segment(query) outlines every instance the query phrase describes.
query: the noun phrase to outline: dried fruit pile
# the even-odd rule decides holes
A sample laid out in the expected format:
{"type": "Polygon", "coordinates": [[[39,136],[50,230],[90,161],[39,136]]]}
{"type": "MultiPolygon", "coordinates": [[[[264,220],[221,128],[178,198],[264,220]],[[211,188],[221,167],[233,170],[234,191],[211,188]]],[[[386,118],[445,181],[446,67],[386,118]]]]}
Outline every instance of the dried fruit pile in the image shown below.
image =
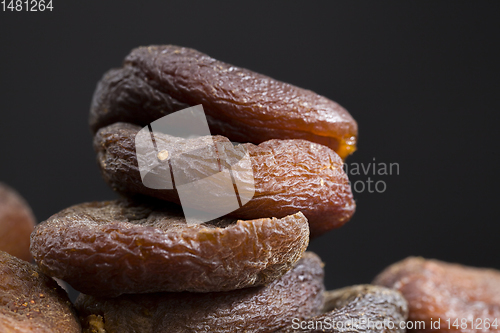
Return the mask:
{"type": "MultiPolygon", "coordinates": [[[[194,50],[173,46],[155,46],[133,50],[122,67],[106,73],[98,86],[92,103],[90,121],[98,163],[105,181],[124,198],[115,201],[87,203],[68,208],[38,225],[31,238],[31,254],[45,274],[63,279],[83,293],[78,302],[86,330],[129,331],[198,331],[208,327],[210,331],[230,332],[236,330],[264,332],[290,327],[292,319],[319,316],[323,303],[323,274],[321,260],[313,254],[304,253],[311,237],[318,236],[347,222],[354,213],[355,206],[348,179],[342,168],[344,159],[356,149],[357,125],[349,113],[336,103],[314,93],[214,59],[194,50]],[[209,141],[215,144],[217,157],[222,153],[220,147],[233,147],[231,141],[245,142],[235,147],[248,153],[253,180],[254,194],[244,205],[225,216],[200,224],[191,224],[184,218],[178,188],[146,187],[139,161],[139,147],[147,146],[149,137],[139,135],[141,128],[164,116],[197,104],[202,104],[212,136],[184,139],[169,133],[154,133],[154,146],[171,147],[149,158],[169,161],[182,170],[187,182],[194,182],[196,177],[208,177],[220,171],[221,162],[213,164],[213,153],[203,147],[209,141]],[[190,154],[174,155],[182,148],[190,154]]],[[[210,195],[226,198],[215,182],[210,195]]]]}
{"type": "MultiPolygon", "coordinates": [[[[383,272],[372,285],[361,285],[325,292],[323,282],[323,264],[318,256],[306,251],[309,239],[341,226],[353,216],[355,206],[348,179],[342,167],[344,159],[356,149],[357,125],[349,113],[336,103],[320,95],[214,59],[195,50],[174,46],[152,46],[134,49],[126,58],[122,68],[110,70],[98,84],[91,106],[90,121],[98,163],[105,181],[122,197],[115,201],[84,203],[67,208],[37,226],[31,235],[31,253],[38,268],[0,252],[0,324],[12,330],[50,332],[144,332],[405,332],[404,323],[409,318],[427,320],[448,315],[483,315],[491,319],[500,314],[500,273],[470,269],[412,258],[383,272]],[[227,215],[199,224],[188,223],[178,186],[222,172],[222,154],[233,159],[236,151],[248,153],[249,169],[253,175],[253,196],[227,215]],[[199,104],[203,106],[211,136],[185,136],[168,133],[153,133],[151,125],[160,118],[199,104]],[[173,188],[148,186],[140,163],[159,164],[169,162],[153,172],[156,180],[166,175],[172,178],[173,188]],[[72,306],[54,283],[44,274],[64,280],[82,293],[76,302],[81,328],[72,306]],[[151,143],[157,153],[142,156],[138,151],[151,143]],[[183,181],[173,176],[171,164],[181,171],[183,181]],[[214,144],[214,150],[203,149],[208,141],[214,144]],[[156,147],[170,147],[160,151],[156,147]]],[[[15,234],[21,238],[33,224],[29,210],[15,196],[0,185],[0,223],[5,216],[21,230],[15,234]]],[[[215,181],[207,191],[222,203],[230,198],[215,181]]],[[[250,182],[236,171],[231,177],[235,190],[244,189],[250,182]]],[[[2,238],[0,232],[0,249],[19,250],[2,238]]]]}

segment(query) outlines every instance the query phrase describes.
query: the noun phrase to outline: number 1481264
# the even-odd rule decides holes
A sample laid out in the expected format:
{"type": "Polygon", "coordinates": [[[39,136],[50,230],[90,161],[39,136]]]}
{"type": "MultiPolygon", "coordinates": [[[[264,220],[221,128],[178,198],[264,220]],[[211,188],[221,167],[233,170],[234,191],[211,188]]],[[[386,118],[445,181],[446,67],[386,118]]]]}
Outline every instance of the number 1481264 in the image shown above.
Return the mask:
{"type": "Polygon", "coordinates": [[[30,12],[35,12],[52,11],[53,7],[52,0],[47,0],[49,1],[43,0],[2,0],[0,3],[3,11],[15,11],[19,12],[23,11],[30,12]]]}

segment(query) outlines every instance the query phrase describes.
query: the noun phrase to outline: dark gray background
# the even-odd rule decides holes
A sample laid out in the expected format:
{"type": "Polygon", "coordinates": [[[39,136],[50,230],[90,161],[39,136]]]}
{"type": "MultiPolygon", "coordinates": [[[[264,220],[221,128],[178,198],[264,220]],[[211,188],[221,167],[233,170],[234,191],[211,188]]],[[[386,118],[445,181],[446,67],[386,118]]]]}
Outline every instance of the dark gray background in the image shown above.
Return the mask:
{"type": "MultiPolygon", "coordinates": [[[[326,263],[326,286],[330,288],[368,282],[387,265],[411,255],[417,255],[477,266],[499,267],[498,168],[499,51],[498,1],[423,1],[265,2],[175,2],[69,1],[53,0],[54,12],[25,13],[0,12],[0,179],[15,187],[30,203],[38,220],[42,221],[65,207],[87,201],[110,199],[116,196],[101,179],[96,163],[87,122],[89,105],[96,83],[107,69],[118,66],[132,48],[142,45],[170,43],[195,48],[214,57],[320,93],[338,102],[350,111],[359,124],[359,150],[346,162],[369,163],[373,161],[400,164],[400,175],[370,177],[375,181],[382,180],[388,185],[384,193],[356,193],[357,211],[353,219],[343,227],[313,241],[310,246],[326,263]]],[[[352,176],[353,181],[366,180],[368,176],[352,176]]]]}

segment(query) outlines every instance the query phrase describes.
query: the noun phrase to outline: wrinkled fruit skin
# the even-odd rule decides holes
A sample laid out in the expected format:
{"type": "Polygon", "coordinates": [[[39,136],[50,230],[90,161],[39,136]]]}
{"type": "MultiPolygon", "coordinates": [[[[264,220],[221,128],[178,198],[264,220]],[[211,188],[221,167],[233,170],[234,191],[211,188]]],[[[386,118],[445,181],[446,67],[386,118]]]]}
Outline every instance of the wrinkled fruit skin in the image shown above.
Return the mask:
{"type": "Polygon", "coordinates": [[[30,235],[35,226],[35,219],[30,208],[20,195],[12,189],[4,184],[0,182],[0,251],[4,251],[10,254],[26,261],[31,261],[31,255],[29,251],[30,235]]]}
{"type": "Polygon", "coordinates": [[[111,201],[80,204],[64,210],[38,225],[32,235],[31,252],[36,262],[46,274],[62,279],[83,293],[100,296],[117,296],[124,293],[142,293],[164,291],[192,291],[199,292],[224,291],[266,284],[280,277],[298,261],[308,245],[309,235],[307,219],[300,213],[279,219],[271,218],[250,220],[218,219],[209,223],[187,225],[179,206],[161,201],[155,205],[140,204],[127,201],[111,201]]]}
{"type": "Polygon", "coordinates": [[[210,332],[214,333],[231,332],[273,332],[277,329],[288,326],[294,318],[307,318],[318,314],[323,300],[323,272],[321,260],[314,253],[306,252],[293,269],[279,279],[265,286],[218,293],[164,293],[133,295],[124,295],[114,299],[98,298],[81,294],[75,303],[81,317],[85,332],[91,332],[99,327],[104,328],[106,333],[116,332],[125,333],[131,332],[156,333],[210,332]]]}
{"type": "Polygon", "coordinates": [[[322,314],[306,319],[302,329],[299,323],[277,331],[275,331],[280,333],[303,332],[313,333],[318,332],[333,332],[337,333],[344,332],[373,333],[403,333],[406,331],[400,328],[399,324],[407,319],[408,315],[408,307],[406,301],[398,291],[371,285],[358,285],[331,291],[325,292],[322,314]],[[360,324],[354,328],[346,326],[350,321],[356,323],[373,323],[386,321],[394,323],[393,329],[389,325],[385,331],[372,326],[360,324]],[[343,324],[336,324],[338,322],[343,324]]]}
{"type": "Polygon", "coordinates": [[[41,272],[36,266],[0,251],[0,332],[4,333],[11,332],[66,333],[81,332],[79,321],[72,305],[65,291],[58,286],[56,282],[41,272]]]}
{"type": "MultiPolygon", "coordinates": [[[[462,318],[471,319],[482,318],[482,323],[488,317],[491,323],[497,318],[497,324],[500,319],[500,272],[492,269],[484,269],[468,267],[456,264],[451,264],[435,260],[428,260],[421,258],[410,257],[398,263],[391,265],[376,277],[373,283],[399,290],[407,300],[409,305],[409,321],[425,321],[425,329],[419,330],[421,332],[449,332],[447,319],[451,319],[451,324],[457,319],[460,324],[462,318]],[[441,329],[430,330],[430,318],[434,321],[441,319],[441,329]]],[[[492,327],[488,330],[484,329],[473,329],[469,320],[468,328],[456,330],[452,325],[452,331],[459,332],[500,332],[497,328],[492,327]]],[[[478,326],[476,320],[473,325],[478,326]]]]}
{"type": "MultiPolygon", "coordinates": [[[[271,216],[281,218],[301,211],[308,219],[312,238],[330,230],[341,226],[351,218],[355,210],[355,204],[348,179],[342,167],[343,163],[337,154],[325,146],[303,140],[269,140],[257,146],[250,144],[244,144],[250,156],[255,184],[255,196],[242,207],[229,215],[234,217],[245,219],[265,218],[271,216]]],[[[117,123],[110,126],[100,129],[94,138],[94,147],[103,177],[112,189],[126,195],[142,194],[179,203],[179,199],[175,190],[158,190],[145,187],[142,182],[138,166],[135,148],[135,137],[140,128],[134,125],[123,123],[117,123]]],[[[196,170],[201,174],[211,175],[210,167],[203,164],[203,156],[194,163],[187,160],[185,164],[196,170]]],[[[226,138],[219,136],[212,136],[214,142],[230,142],[226,138]]],[[[168,141],[168,136],[159,134],[158,137],[168,141]]],[[[211,195],[219,195],[217,191],[213,191],[211,195]]]]}
{"type": "Polygon", "coordinates": [[[336,103],[311,91],[294,86],[251,71],[216,60],[195,50],[171,45],[142,47],[133,50],[126,58],[122,68],[108,71],[99,83],[93,98],[90,117],[90,124],[94,134],[100,128],[120,121],[133,123],[144,126],[161,117],[187,107],[202,104],[208,117],[211,134],[223,135],[236,142],[251,142],[256,144],[272,139],[303,139],[329,146],[343,158],[354,152],[357,138],[357,124],[348,112],[336,103]]]}

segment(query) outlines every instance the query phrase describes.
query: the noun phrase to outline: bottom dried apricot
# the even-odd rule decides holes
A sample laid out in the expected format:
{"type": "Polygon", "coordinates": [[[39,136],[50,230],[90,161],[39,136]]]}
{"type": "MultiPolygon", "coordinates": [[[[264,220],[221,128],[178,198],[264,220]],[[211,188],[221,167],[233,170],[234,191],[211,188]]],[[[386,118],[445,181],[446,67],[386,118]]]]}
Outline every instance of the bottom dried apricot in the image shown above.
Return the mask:
{"type": "Polygon", "coordinates": [[[422,332],[446,332],[450,331],[459,332],[500,332],[500,272],[492,269],[482,269],[447,263],[436,260],[427,260],[422,258],[410,257],[387,268],[375,278],[374,283],[399,290],[407,300],[409,305],[409,320],[425,322],[417,331],[422,332]]]}
{"type": "Polygon", "coordinates": [[[41,272],[36,266],[0,251],[0,332],[22,332],[61,333],[81,332],[81,328],[73,307],[63,289],[53,280],[41,272]]]}
{"type": "Polygon", "coordinates": [[[227,332],[273,332],[277,329],[290,325],[294,318],[304,319],[318,314],[323,300],[323,274],[322,263],[318,256],[310,252],[306,252],[293,269],[279,279],[266,286],[216,293],[166,293],[123,295],[117,298],[99,298],[81,294],[75,304],[82,318],[83,332],[115,332],[126,333],[131,332],[154,333],[210,332],[214,333],[227,332]]]}
{"type": "Polygon", "coordinates": [[[36,262],[46,274],[62,279],[83,293],[101,296],[117,296],[124,293],[139,293],[169,291],[188,291],[203,292],[231,290],[270,283],[284,274],[299,260],[308,245],[309,233],[307,220],[301,212],[280,219],[268,218],[251,220],[217,219],[207,223],[187,225],[180,206],[164,202],[153,204],[150,198],[148,203],[140,204],[129,200],[87,203],[74,206],[64,210],[38,225],[32,235],[31,251],[36,262]]]}
{"type": "Polygon", "coordinates": [[[306,332],[310,333],[317,332],[356,332],[360,333],[364,332],[369,333],[369,332],[402,333],[406,331],[403,327],[408,315],[408,307],[406,301],[398,291],[371,285],[358,285],[331,291],[325,292],[322,314],[300,321],[296,320],[292,325],[284,329],[276,331],[281,333],[300,332],[306,332]]]}

